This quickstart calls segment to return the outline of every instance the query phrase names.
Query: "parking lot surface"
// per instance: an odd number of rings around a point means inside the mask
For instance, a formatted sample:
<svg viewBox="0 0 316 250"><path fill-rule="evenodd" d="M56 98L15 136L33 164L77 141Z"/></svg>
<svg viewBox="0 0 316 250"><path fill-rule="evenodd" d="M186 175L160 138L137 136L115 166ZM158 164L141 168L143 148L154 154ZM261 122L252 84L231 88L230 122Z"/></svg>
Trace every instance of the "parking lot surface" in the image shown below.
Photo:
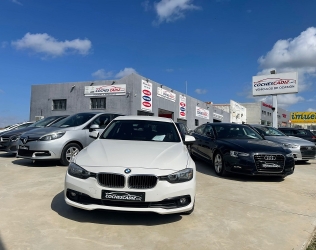
<svg viewBox="0 0 316 250"><path fill-rule="evenodd" d="M267 177L253 177L231 176L227 178L220 178L215 175L213 169L203 162L197 161L197 184L196 205L194 213L188 216L174 215L164 215L145 213L127 213L98 210L94 211L86 211L73 208L65 204L63 197L63 182L67 168L59 166L57 162L32 162L28 160L15 158L5 153L0 153L0 249L139 249L287 249L305 249L316 226L316 159L305 163L297 164L294 174L283 179Z"/></svg>

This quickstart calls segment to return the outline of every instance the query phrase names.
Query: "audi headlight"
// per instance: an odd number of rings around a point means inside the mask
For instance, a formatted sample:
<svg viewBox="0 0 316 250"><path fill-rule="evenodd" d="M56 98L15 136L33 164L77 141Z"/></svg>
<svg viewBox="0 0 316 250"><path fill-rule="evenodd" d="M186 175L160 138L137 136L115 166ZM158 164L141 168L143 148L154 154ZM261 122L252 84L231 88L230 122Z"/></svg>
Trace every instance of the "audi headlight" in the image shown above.
<svg viewBox="0 0 316 250"><path fill-rule="evenodd" d="M242 156L246 157L249 156L249 153L240 152L236 151L230 151L230 156L235 157Z"/></svg>
<svg viewBox="0 0 316 250"><path fill-rule="evenodd" d="M169 182L170 183L179 183L189 181L193 178L193 169L191 168L187 168L171 174L167 176L164 176L160 177L160 180L165 180Z"/></svg>
<svg viewBox="0 0 316 250"><path fill-rule="evenodd" d="M293 153L288 153L290 154L286 154L286 157L293 158L294 158L294 157Z"/></svg>
<svg viewBox="0 0 316 250"><path fill-rule="evenodd" d="M19 140L20 138L20 136L11 136L10 139L10 141L15 142Z"/></svg>
<svg viewBox="0 0 316 250"><path fill-rule="evenodd" d="M69 165L68 170L68 174L74 177L76 177L82 179L86 179L90 177L91 177L91 173L78 165L72 162Z"/></svg>
<svg viewBox="0 0 316 250"><path fill-rule="evenodd" d="M57 133L53 133L45 135L39 138L40 141L48 141L57 139L62 137L65 133L66 132L55 132Z"/></svg>
<svg viewBox="0 0 316 250"><path fill-rule="evenodd" d="M287 148L298 148L301 146L297 144L285 143L282 145L285 146Z"/></svg>

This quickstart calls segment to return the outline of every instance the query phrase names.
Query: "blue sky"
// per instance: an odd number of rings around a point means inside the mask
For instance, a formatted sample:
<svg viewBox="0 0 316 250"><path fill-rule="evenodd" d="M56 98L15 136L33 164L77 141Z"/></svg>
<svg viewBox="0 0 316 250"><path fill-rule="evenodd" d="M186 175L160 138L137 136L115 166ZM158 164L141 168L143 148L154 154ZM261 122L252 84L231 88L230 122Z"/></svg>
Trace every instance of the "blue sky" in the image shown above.
<svg viewBox="0 0 316 250"><path fill-rule="evenodd" d="M252 97L251 90L252 75L269 73L272 68L280 72L299 71L299 94L278 95L278 104L290 111L316 111L315 83L316 79L316 1L310 0L148 0L0 0L0 126L29 119L30 92L32 84L42 84L119 78L134 72L181 92L185 93L185 84L187 80L188 94L201 100L216 103L229 103L230 99L241 103L258 101ZM271 104L270 96L264 100Z"/></svg>

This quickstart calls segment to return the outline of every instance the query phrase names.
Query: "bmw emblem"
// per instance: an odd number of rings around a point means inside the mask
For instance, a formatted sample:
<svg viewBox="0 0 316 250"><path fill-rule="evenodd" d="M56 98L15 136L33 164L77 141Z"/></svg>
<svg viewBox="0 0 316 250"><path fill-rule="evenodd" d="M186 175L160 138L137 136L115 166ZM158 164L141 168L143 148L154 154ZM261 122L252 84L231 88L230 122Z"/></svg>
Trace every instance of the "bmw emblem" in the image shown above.
<svg viewBox="0 0 316 250"><path fill-rule="evenodd" d="M127 174L131 173L131 169L128 168L123 171Z"/></svg>

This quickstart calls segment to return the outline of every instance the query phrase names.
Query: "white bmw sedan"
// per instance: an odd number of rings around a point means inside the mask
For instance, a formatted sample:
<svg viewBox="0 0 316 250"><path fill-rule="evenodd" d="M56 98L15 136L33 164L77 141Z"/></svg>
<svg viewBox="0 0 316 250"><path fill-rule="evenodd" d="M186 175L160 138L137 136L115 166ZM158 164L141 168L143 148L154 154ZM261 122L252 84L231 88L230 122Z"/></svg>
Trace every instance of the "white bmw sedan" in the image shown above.
<svg viewBox="0 0 316 250"><path fill-rule="evenodd" d="M89 136L97 139L77 154L69 166L66 174L64 194L66 203L75 207L88 210L99 209L126 211L155 212L161 214L181 213L186 214L192 213L194 208L196 183L196 167L188 152L186 145L191 144L195 141L194 137L187 135L182 137L175 124L171 119L167 118L144 116L122 116L114 119L107 127L100 136L98 131L91 132Z"/></svg>

